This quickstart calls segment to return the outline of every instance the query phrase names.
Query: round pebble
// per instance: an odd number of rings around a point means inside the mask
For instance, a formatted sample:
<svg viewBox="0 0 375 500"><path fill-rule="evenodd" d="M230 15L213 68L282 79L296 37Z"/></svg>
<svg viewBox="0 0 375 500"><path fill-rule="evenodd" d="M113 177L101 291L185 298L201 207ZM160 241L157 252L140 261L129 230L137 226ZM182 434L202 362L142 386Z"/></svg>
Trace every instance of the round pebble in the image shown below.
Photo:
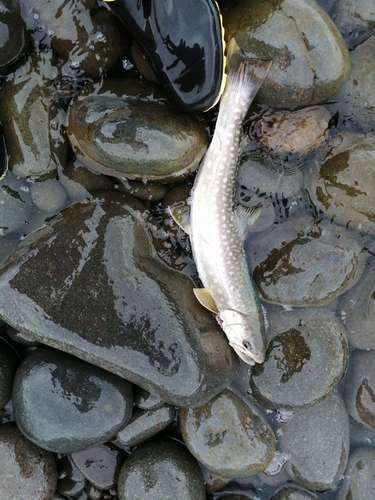
<svg viewBox="0 0 375 500"><path fill-rule="evenodd" d="M271 500L318 500L321 498L312 492L298 486L288 485L283 486L275 492L271 498Z"/></svg>
<svg viewBox="0 0 375 500"><path fill-rule="evenodd" d="M345 473L344 481L337 495L336 500L369 500L374 497L375 485L375 476L374 472L375 468L375 449L372 447L361 447L356 449L351 453Z"/></svg>
<svg viewBox="0 0 375 500"><path fill-rule="evenodd" d="M120 472L118 484L118 490L119 500L164 500L168 499L179 500L205 500L206 496L202 474L196 461L181 443L166 438L151 441L140 446L133 452L125 462Z"/></svg>
<svg viewBox="0 0 375 500"><path fill-rule="evenodd" d="M179 413L181 433L186 444L191 453L210 471L228 478L243 478L258 474L264 470L273 458L275 451L275 437L271 428L256 407L245 401L230 390L225 390L206 404L198 408L181 408Z"/></svg>
<svg viewBox="0 0 375 500"><path fill-rule="evenodd" d="M346 466L349 452L349 422L345 405L342 399L337 393L333 393L323 401L309 408L297 411L284 423L280 425L279 450L290 457L284 466L290 476L300 485L314 491L324 491L334 487L341 478Z"/></svg>
<svg viewBox="0 0 375 500"><path fill-rule="evenodd" d="M323 308L298 308L290 311L286 311L280 308L271 308L267 316L269 327L267 335L272 338L267 349L265 363L254 366L251 372L250 385L252 395L257 402L266 408L290 410L311 406L323 399L335 389L344 374L348 357L348 347L345 330L340 320L331 312Z"/></svg>
<svg viewBox="0 0 375 500"><path fill-rule="evenodd" d="M132 386L129 382L101 369L72 356L50 348L39 348L22 362L16 374L13 390L13 401L15 421L26 437L42 448L59 453L70 453L97 445L114 438L117 432L130 419L133 403Z"/></svg>
<svg viewBox="0 0 375 500"><path fill-rule="evenodd" d="M43 182L36 182L30 185L30 192L32 200L39 209L48 212L60 212L65 206L67 198L66 192L59 181L54 179L51 179Z"/></svg>
<svg viewBox="0 0 375 500"><path fill-rule="evenodd" d="M53 454L48 451L43 450L36 446L27 439L23 435L14 423L9 423L0 426L0 498L5 500L50 500L55 492L57 483L57 472L55 460Z"/></svg>

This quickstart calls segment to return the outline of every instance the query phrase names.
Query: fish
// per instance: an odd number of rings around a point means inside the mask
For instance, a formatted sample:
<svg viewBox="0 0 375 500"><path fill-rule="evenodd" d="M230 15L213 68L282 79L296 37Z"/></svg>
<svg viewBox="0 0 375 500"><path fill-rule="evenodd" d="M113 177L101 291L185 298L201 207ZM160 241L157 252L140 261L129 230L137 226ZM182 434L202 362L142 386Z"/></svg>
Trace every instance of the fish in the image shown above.
<svg viewBox="0 0 375 500"><path fill-rule="evenodd" d="M226 335L230 345L241 359L248 364L262 363L265 358L265 330L264 317L257 289L250 272L244 248L244 242L260 212L260 207L245 207L236 203L235 198L239 155L241 146L242 124L249 107L267 75L272 62L247 58L233 37L228 45L227 56L227 76L226 85L222 96L213 138L199 168L190 196L189 205L189 214L180 211L171 215L190 236L192 253L203 288L195 288L194 293L201 304L217 315L218 321Z"/></svg>

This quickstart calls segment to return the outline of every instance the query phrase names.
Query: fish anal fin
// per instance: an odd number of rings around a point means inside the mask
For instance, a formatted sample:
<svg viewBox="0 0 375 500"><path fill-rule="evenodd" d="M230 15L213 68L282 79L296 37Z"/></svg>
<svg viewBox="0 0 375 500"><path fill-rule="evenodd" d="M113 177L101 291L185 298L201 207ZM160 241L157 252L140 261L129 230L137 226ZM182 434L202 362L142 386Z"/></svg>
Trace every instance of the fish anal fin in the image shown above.
<svg viewBox="0 0 375 500"><path fill-rule="evenodd" d="M218 310L216 305L212 297L210 290L205 288L194 288L193 290L196 297L201 304L203 306L212 312L216 314L218 313Z"/></svg>
<svg viewBox="0 0 375 500"><path fill-rule="evenodd" d="M245 241L249 235L253 226L255 222L259 216L261 210L261 206L259 205L252 207L246 207L242 205L238 205L235 210L235 214L239 231L240 236L243 242Z"/></svg>
<svg viewBox="0 0 375 500"><path fill-rule="evenodd" d="M169 207L168 210L170 214L173 219L179 226L184 231L189 235L190 233L190 207L187 205L183 205L185 206L181 206Z"/></svg>

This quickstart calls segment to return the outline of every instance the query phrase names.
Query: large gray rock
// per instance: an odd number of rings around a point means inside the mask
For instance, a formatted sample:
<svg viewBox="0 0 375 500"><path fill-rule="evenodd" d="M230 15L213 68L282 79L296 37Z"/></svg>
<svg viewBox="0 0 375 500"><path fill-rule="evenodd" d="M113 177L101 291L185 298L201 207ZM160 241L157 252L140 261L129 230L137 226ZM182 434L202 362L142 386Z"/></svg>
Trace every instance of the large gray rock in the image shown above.
<svg viewBox="0 0 375 500"><path fill-rule="evenodd" d="M79 357L129 380L159 396L165 401L180 406L195 406L205 403L228 385L238 370L238 360L213 316L198 303L193 294L193 283L189 278L171 267L173 263L178 266L178 256L171 251L163 238L160 228L141 203L124 194L114 193L103 193L91 202L72 206L60 214L44 227L23 239L0 268L0 315L5 321L34 339Z"/></svg>

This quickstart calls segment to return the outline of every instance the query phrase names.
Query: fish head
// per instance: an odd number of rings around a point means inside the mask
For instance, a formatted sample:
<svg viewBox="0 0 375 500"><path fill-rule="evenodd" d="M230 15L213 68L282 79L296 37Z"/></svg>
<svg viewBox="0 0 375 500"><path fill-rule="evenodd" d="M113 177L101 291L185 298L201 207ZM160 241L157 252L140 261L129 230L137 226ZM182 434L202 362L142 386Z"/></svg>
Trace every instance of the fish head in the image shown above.
<svg viewBox="0 0 375 500"><path fill-rule="evenodd" d="M263 363L265 356L265 344L264 335L257 321L253 321L249 316L234 310L227 309L221 312L219 316L222 323L221 325L228 339L230 345L235 351L238 356L246 363L253 366L256 363Z"/></svg>

